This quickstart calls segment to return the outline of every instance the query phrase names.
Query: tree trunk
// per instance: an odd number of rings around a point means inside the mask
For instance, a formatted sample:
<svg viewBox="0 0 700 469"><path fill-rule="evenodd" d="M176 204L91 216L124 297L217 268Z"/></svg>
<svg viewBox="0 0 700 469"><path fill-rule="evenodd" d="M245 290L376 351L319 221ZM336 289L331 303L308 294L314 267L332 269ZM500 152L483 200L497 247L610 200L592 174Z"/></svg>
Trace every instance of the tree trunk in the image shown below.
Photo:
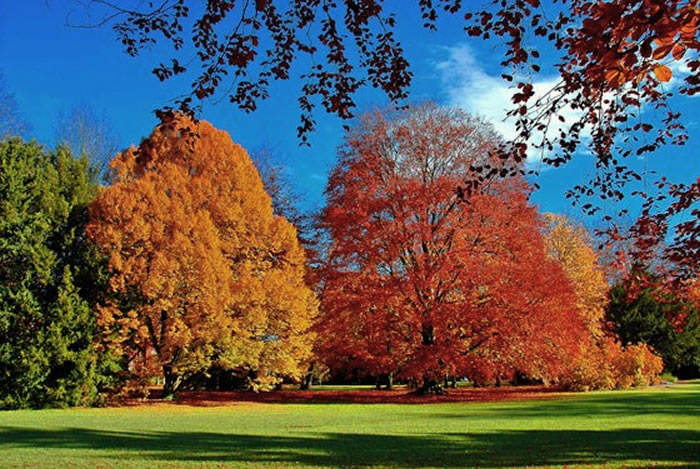
<svg viewBox="0 0 700 469"><path fill-rule="evenodd" d="M302 390L310 390L312 386L313 382L313 369L314 365L313 364L309 366L309 367L306 374L302 380L300 388Z"/></svg>
<svg viewBox="0 0 700 469"><path fill-rule="evenodd" d="M422 395L432 394L439 395L445 394L445 391L440 382L431 378L424 377L422 386L417 390L417 394Z"/></svg>
<svg viewBox="0 0 700 469"><path fill-rule="evenodd" d="M422 329L422 345L434 345L435 343L434 330L432 325L428 324L423 324Z"/></svg>
<svg viewBox="0 0 700 469"><path fill-rule="evenodd" d="M387 383L386 388L387 390L391 390L393 387L393 372L389 372L387 376Z"/></svg>
<svg viewBox="0 0 700 469"><path fill-rule="evenodd" d="M440 383L431 377L424 376L421 387L417 389L417 394L443 394L444 390ZM434 328L432 324L422 324L422 346L431 346L435 344Z"/></svg>
<svg viewBox="0 0 700 469"><path fill-rule="evenodd" d="M180 383L181 379L174 371L172 365L163 365L163 371L164 383L163 390L164 398L171 398L177 390Z"/></svg>

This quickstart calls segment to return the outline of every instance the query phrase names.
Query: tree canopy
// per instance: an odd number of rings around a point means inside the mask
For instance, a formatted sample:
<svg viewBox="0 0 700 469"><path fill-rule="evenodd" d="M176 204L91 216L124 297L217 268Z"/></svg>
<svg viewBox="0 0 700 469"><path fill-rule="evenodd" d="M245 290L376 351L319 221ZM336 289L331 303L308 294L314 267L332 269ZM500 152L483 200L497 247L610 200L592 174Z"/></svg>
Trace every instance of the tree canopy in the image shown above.
<svg viewBox="0 0 700 469"><path fill-rule="evenodd" d="M0 408L87 405L95 403L100 383L98 357L93 347L95 324L92 307L98 293L95 287L100 276L100 262L86 241L84 230L87 214L87 205L98 191L86 158L76 159L65 148L49 153L36 143L26 143L16 138L0 141L0 288Z"/></svg>
<svg viewBox="0 0 700 469"><path fill-rule="evenodd" d="M111 186L101 194L91 206L88 233L109 256L114 299L100 308L99 320L108 347L117 347L138 364L133 367L143 377L164 375L166 393L187 385L188 380L216 368L239 373L254 386L270 386L285 376L298 378L304 369L313 336L307 333L317 309L315 295L304 283L305 256L292 225L282 217L274 216L271 201L247 153L226 134L207 122L180 117L156 128L150 138L118 155L111 164Z"/></svg>
<svg viewBox="0 0 700 469"><path fill-rule="evenodd" d="M0 71L0 138L6 138L12 136L23 136L31 127L22 116L17 104L15 96L7 87L3 74Z"/></svg>
<svg viewBox="0 0 700 469"><path fill-rule="evenodd" d="M538 213L528 202L527 186L521 181L494 180L489 187L462 200L453 188L471 166L490 156L489 148L499 143L489 124L462 112L428 105L387 117L379 111L362 117L346 138L337 167L332 171L327 190L328 202L321 219L329 234L328 266L322 282L322 316L319 327L322 350L334 366L358 366L375 375L395 373L430 386L447 374L482 380L510 376L516 371L545 380L557 377L586 328L577 310L574 293L559 263L547 256Z"/></svg>
<svg viewBox="0 0 700 469"><path fill-rule="evenodd" d="M590 214L600 211L600 198L617 200L630 195L624 188L642 176L625 161L628 156L649 154L667 144L684 144L689 137L680 114L669 105L673 95L694 96L700 89L700 72L697 1L693 0L565 0L497 0L478 6L459 0L418 0L412 4L427 30L439 28L441 16L458 16L466 36L502 42L503 79L513 84L513 107L509 113L518 135L499 150L503 158L518 163L534 151L541 151L544 163L559 166L579 156L583 148L594 154L596 170L590 179L571 188L566 195ZM326 112L345 118L353 118L356 94L365 85L381 90L393 103L402 104L414 79L401 42L396 34L397 14L385 0L346 0L340 1L298 0L291 2L272 0L243 1L211 0L200 6L181 0L125 6L99 0L88 1L82 26L110 26L127 53L133 56L157 43L170 44L170 51L152 71L162 81L195 69L190 87L175 104L164 105L159 114L174 108L193 114L200 102L223 91L231 103L246 111L255 110L259 101L269 98L271 83L298 75L303 81L298 99L301 117L297 130L303 142L315 125L313 110L319 102ZM645 206L633 231L641 257L668 236L675 238L665 255L677 268L676 276L687 278L698 276L700 220L693 208L700 199L700 181L672 182L658 180L659 195L637 191ZM536 94L533 78L551 67L543 69L544 57L550 57L561 79L550 89ZM466 190L503 168L487 166L462 183ZM621 235L616 224L605 232L612 240ZM679 88L666 86L673 77ZM197 59L186 59L193 49ZM677 213L684 221L675 223Z"/></svg>
<svg viewBox="0 0 700 469"><path fill-rule="evenodd" d="M560 263L573 287L577 298L576 305L580 313L584 318L589 331L593 337L600 338L603 332L603 324L605 308L607 304L608 285L603 268L598 264L598 256L593 247L593 241L587 231L562 215L545 214L545 239L548 255Z"/></svg>

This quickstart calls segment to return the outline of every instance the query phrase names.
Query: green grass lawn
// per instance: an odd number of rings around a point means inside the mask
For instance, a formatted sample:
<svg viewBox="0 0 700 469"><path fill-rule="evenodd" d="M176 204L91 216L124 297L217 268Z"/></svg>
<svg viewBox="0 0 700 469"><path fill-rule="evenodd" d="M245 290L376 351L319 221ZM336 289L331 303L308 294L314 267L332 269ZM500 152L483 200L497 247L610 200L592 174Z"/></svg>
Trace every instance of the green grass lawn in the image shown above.
<svg viewBox="0 0 700 469"><path fill-rule="evenodd" d="M674 385L666 389L580 394L566 399L480 403L412 404L275 404L243 403L219 407L193 407L173 404L123 408L0 412L0 466L41 467L196 467L261 466L276 467L299 466L488 467L552 466L587 467L700 467L700 383Z"/></svg>

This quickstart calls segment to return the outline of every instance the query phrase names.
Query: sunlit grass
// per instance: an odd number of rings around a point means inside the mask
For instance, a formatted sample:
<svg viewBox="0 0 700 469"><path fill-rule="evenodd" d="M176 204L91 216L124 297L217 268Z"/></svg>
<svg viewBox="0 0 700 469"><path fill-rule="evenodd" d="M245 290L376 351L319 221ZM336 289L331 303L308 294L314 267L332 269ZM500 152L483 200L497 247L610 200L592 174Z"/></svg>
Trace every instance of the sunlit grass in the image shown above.
<svg viewBox="0 0 700 469"><path fill-rule="evenodd" d="M143 467L262 466L275 467L300 466L483 467L559 466L650 467L656 466L697 467L700 460L700 381L657 389L582 394L566 399L480 403L412 404L274 404L246 403L217 407L195 407L171 404L123 408L0 412L0 467Z"/></svg>

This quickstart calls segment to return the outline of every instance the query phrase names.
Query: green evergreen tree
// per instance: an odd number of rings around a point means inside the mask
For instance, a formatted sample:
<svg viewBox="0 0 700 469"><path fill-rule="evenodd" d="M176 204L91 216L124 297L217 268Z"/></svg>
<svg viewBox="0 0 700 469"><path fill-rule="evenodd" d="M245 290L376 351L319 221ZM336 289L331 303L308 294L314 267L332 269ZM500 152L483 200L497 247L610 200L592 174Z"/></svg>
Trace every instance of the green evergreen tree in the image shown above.
<svg viewBox="0 0 700 469"><path fill-rule="evenodd" d="M653 347L656 352L663 357L665 369L682 378L694 378L700 376L700 314L697 309L674 294L656 288L653 275L644 271L638 274L648 279L643 288L638 288L636 282L629 278L618 283L611 288L607 316L612 328L624 345L642 342Z"/></svg>
<svg viewBox="0 0 700 469"><path fill-rule="evenodd" d="M96 176L85 157L76 159L64 147L48 154L40 145L12 138L0 142L0 408L86 405L96 402L98 388L101 384L99 361L93 343L95 325L92 307L100 292L99 283L105 281L104 270L95 250L89 246L84 231L88 204L97 194Z"/></svg>

